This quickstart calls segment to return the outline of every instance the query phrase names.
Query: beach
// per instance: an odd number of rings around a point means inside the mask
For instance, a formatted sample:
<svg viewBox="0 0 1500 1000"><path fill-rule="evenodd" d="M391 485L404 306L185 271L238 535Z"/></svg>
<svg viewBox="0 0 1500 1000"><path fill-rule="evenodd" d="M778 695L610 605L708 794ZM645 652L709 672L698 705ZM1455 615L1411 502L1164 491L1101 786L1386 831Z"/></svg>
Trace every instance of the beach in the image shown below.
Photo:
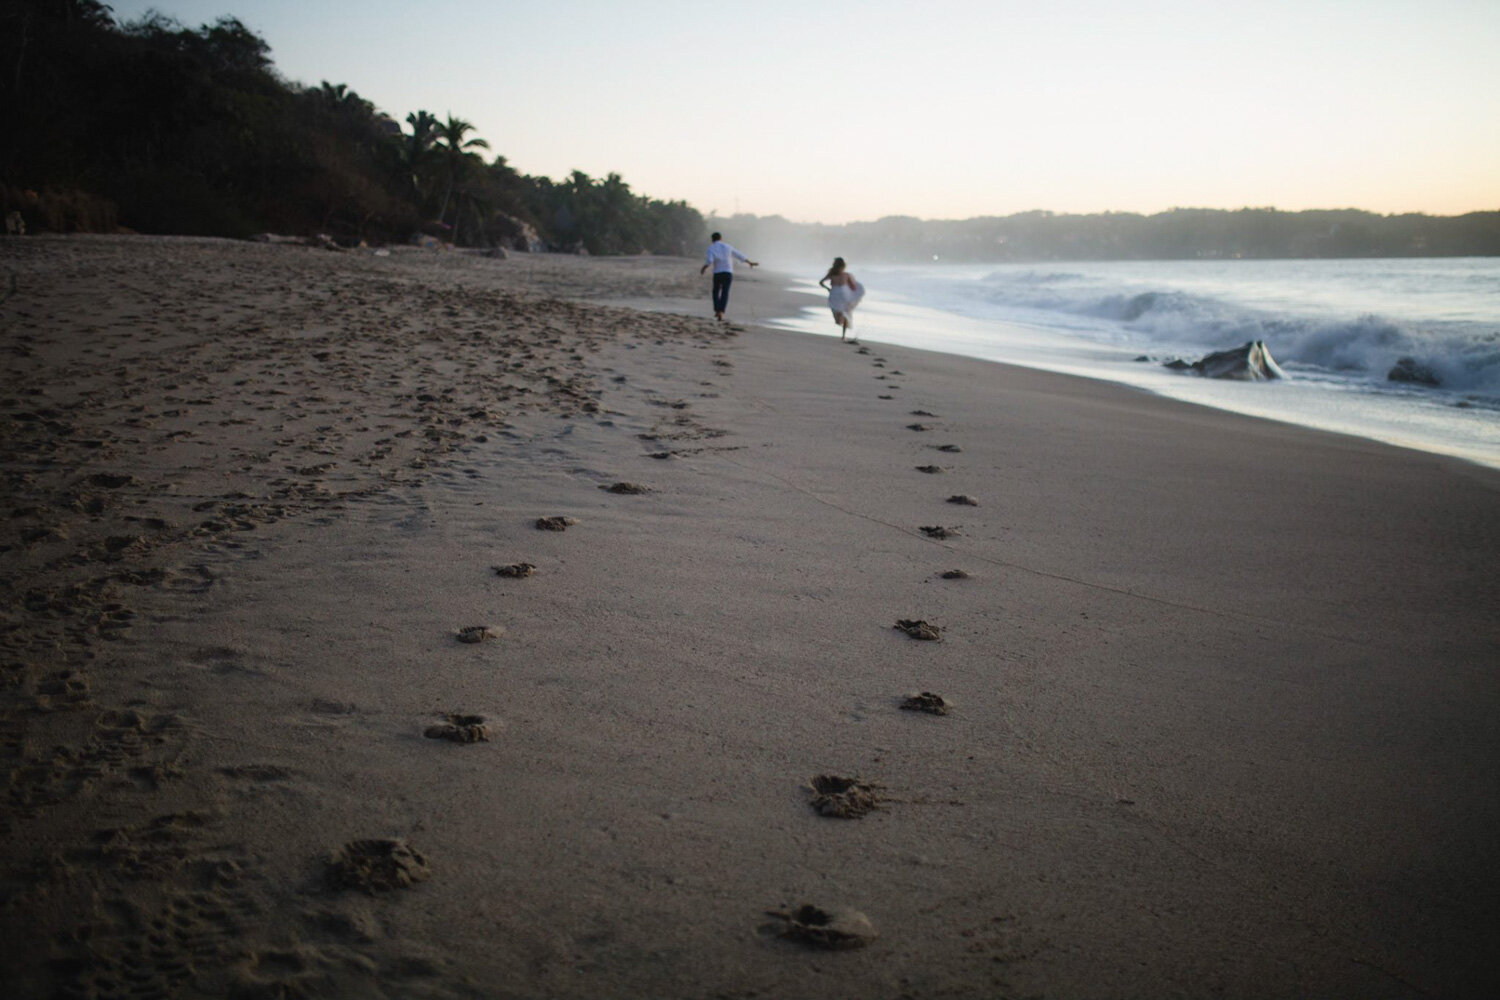
<svg viewBox="0 0 1500 1000"><path fill-rule="evenodd" d="M875 343L856 345L756 326L809 303L774 272L740 272L719 325L695 260L318 249L188 238L47 237L0 241L4 506L2 733L8 784L0 918L13 997L1076 997L1489 996L1500 984L1489 931L1500 908L1500 586L1500 470L1191 405L1117 385Z"/></svg>

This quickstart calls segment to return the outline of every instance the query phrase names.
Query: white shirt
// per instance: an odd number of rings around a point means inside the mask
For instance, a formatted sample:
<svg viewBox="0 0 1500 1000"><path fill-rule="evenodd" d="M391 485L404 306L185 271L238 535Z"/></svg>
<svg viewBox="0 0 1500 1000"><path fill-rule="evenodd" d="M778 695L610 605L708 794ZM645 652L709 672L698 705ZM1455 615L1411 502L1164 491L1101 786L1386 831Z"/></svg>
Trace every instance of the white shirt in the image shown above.
<svg viewBox="0 0 1500 1000"><path fill-rule="evenodd" d="M733 273L733 259L748 263L748 257L720 239L708 245L705 256L705 264L712 266L713 273Z"/></svg>

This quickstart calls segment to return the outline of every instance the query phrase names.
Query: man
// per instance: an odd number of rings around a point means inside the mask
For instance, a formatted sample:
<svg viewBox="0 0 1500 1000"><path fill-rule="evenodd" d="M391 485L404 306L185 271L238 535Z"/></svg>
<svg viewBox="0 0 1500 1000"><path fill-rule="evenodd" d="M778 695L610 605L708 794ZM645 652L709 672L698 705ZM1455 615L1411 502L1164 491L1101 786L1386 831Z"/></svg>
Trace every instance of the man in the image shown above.
<svg viewBox="0 0 1500 1000"><path fill-rule="evenodd" d="M752 269L759 264L750 260L743 254L722 240L720 233L714 232L711 237L712 241L705 254L705 263L700 269L700 276L712 266L713 274L712 299L716 320L723 320L727 305L730 287L733 275L733 261L737 260L747 263Z"/></svg>

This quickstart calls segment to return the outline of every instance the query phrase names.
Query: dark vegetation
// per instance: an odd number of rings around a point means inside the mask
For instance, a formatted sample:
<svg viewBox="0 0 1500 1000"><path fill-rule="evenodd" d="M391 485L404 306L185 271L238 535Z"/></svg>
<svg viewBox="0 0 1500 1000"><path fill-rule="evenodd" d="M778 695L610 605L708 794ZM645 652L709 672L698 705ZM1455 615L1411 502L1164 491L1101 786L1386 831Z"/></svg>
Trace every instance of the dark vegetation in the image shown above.
<svg viewBox="0 0 1500 1000"><path fill-rule="evenodd" d="M1049 260L1463 256L1500 255L1500 210L1447 217L1418 214L1382 215L1352 209L1287 212L1269 208L1247 208L1238 210L1178 209L1152 215L1125 213L1070 215L1039 211L963 220L922 220L903 216L836 226L794 223L780 217L737 216L708 222L733 237L733 242L763 255L795 259L821 259L841 255L864 260L982 262Z"/></svg>
<svg viewBox="0 0 1500 1000"><path fill-rule="evenodd" d="M399 123L343 85L302 86L282 80L271 63L269 45L232 16L193 30L159 16L119 25L106 5L90 0L0 0L0 122L8 139L0 147L0 195L5 213L19 210L29 231L115 231L119 226L140 232L241 237L261 232L303 235L326 233L341 241L405 241L417 232L469 246L515 246L607 254L644 252L682 254L699 249L706 236L702 215L684 202L663 202L638 195L615 173L598 180L576 171L562 182L519 174L501 155L486 163L478 151L489 149L466 120L414 110Z"/></svg>

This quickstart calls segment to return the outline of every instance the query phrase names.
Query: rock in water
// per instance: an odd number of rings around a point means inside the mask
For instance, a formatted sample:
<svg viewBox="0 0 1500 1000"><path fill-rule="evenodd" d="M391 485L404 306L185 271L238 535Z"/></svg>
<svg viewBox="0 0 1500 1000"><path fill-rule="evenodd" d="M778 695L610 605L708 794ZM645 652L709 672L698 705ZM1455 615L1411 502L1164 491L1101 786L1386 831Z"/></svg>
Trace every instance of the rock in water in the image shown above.
<svg viewBox="0 0 1500 1000"><path fill-rule="evenodd" d="M1189 363L1178 359L1164 363L1164 367L1180 371L1190 371L1203 377L1250 381L1269 380L1286 378L1285 374L1279 367L1262 341L1256 340L1234 349L1210 353L1197 361Z"/></svg>
<svg viewBox="0 0 1500 1000"><path fill-rule="evenodd" d="M1390 370L1387 376L1388 381L1419 384L1434 387L1441 386L1441 379L1432 369L1419 363L1413 357L1400 357Z"/></svg>

